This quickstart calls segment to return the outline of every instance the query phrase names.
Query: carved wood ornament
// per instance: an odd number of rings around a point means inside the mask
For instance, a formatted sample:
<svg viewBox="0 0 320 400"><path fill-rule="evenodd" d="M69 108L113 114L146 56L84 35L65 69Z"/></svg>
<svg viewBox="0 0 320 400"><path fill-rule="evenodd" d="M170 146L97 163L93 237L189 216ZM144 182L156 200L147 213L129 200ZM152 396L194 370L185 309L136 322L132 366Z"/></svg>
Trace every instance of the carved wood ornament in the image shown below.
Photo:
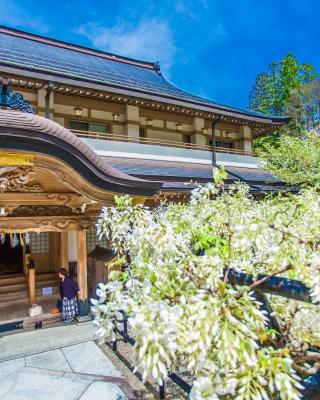
<svg viewBox="0 0 320 400"><path fill-rule="evenodd" d="M63 205L20 205L13 210L11 216L19 216L17 217L26 216L60 216L71 215L74 213L70 207Z"/></svg>
<svg viewBox="0 0 320 400"><path fill-rule="evenodd" d="M30 166L16 166L11 165L7 166L0 166L0 191L2 192L6 191L7 192L26 192L37 193L45 191L40 185L27 185L30 179L29 175L33 172L33 168Z"/></svg>

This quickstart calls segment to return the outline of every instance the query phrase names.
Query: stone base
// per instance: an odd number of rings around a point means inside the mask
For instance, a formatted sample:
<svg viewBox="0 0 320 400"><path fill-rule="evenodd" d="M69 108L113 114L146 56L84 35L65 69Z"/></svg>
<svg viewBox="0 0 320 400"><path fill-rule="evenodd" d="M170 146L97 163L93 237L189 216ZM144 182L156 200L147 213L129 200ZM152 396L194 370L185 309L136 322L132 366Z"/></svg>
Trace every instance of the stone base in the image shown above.
<svg viewBox="0 0 320 400"><path fill-rule="evenodd" d="M78 316L76 317L76 321L79 323L87 322L92 320L92 317L88 315L86 316Z"/></svg>
<svg viewBox="0 0 320 400"><path fill-rule="evenodd" d="M78 308L79 316L82 317L86 317L89 313L89 303L87 299L85 300L79 300L78 303Z"/></svg>

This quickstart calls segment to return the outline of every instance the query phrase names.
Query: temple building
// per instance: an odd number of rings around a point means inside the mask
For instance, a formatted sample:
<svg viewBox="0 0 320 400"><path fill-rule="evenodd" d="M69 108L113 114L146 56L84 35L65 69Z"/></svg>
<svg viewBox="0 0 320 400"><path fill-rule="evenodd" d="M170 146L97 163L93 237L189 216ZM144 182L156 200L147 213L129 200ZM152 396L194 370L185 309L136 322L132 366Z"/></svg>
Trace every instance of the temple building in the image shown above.
<svg viewBox="0 0 320 400"><path fill-rule="evenodd" d="M80 289L80 314L83 318L88 312L88 287L93 287L87 265L87 257L97 246L106 247L106 243L99 243L95 233L95 223L103 205L113 205L115 194L129 194L138 202L152 206L167 198L176 201L187 201L191 188L185 183L192 181L202 183L212 180L212 165L224 165L228 172L227 184L239 179L249 182L253 191L275 190L282 185L259 167L259 160L253 152L252 139L288 122L288 118L260 114L227 106L193 95L170 84L162 74L158 63L140 61L0 26L0 77L1 81L0 106L0 321L16 318L13 310L35 301L53 300L58 298L57 270L61 267L69 269L78 281Z"/></svg>

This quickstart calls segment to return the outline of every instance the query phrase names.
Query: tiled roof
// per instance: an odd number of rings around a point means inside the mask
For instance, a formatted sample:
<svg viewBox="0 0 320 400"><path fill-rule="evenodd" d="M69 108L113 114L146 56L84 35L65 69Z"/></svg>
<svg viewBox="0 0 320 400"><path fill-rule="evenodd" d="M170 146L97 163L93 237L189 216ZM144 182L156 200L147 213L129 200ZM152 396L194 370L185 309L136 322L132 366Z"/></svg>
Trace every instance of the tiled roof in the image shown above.
<svg viewBox="0 0 320 400"><path fill-rule="evenodd" d="M2 65L11 66L21 69L30 69L37 72L97 83L131 90L135 92L141 92L165 97L212 108L221 112L229 112L252 117L264 118L268 122L283 123L287 121L287 117L268 116L263 114L222 105L189 93L176 87L168 82L159 71L157 63L150 63L126 58L42 37L6 28L0 26L0 61Z"/></svg>
<svg viewBox="0 0 320 400"><path fill-rule="evenodd" d="M45 149L48 155L54 154L55 158L60 158L72 168L76 169L78 173L85 170L84 174L88 180L91 179L96 185L96 182L105 189L109 187L111 191L122 193L132 193L152 195L162 186L162 182L152 182L148 180L142 180L134 176L126 174L112 167L108 162L97 155L92 149L73 133L61 125L44 117L30 113L7 109L0 109L0 148L33 151L41 152L37 149ZM31 141L35 147L30 146Z"/></svg>
<svg viewBox="0 0 320 400"><path fill-rule="evenodd" d="M200 164L179 162L137 159L130 159L111 157L102 157L114 168L124 173L131 175L148 179L155 179L181 181L195 180L204 181L208 181L212 179L212 166ZM278 182L276 178L268 172L261 169L253 168L231 167L225 167L229 172L237 175L245 181L253 183ZM234 180L237 178L231 174L229 174L228 179Z"/></svg>

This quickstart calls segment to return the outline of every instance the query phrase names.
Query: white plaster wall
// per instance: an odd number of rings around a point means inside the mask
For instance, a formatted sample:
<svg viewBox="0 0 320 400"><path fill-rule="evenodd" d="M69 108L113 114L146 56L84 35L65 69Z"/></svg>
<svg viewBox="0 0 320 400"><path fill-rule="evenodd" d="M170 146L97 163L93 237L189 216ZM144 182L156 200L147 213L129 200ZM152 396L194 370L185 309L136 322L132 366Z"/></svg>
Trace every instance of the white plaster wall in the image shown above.
<svg viewBox="0 0 320 400"><path fill-rule="evenodd" d="M65 119L61 117L54 117L53 120L63 126L65 126Z"/></svg>
<svg viewBox="0 0 320 400"><path fill-rule="evenodd" d="M149 145L137 143L112 142L107 140L91 139L83 138L82 140L90 146L98 155L102 156L147 159L183 162L188 162L204 164L212 164L212 153L209 151L205 151L189 149L170 147L155 145ZM217 159L217 163L221 165L254 168L259 168L260 161L258 157L224 153L216 153Z"/></svg>
<svg viewBox="0 0 320 400"><path fill-rule="evenodd" d="M126 135L125 127L121 125L115 125L114 123L113 128L113 133L116 135Z"/></svg>
<svg viewBox="0 0 320 400"><path fill-rule="evenodd" d="M76 119L74 108L77 106L72 106L56 104L55 103L54 108L55 113L62 114L67 114L75 117ZM84 117L88 117L88 109L86 108L82 108L82 118Z"/></svg>
<svg viewBox="0 0 320 400"><path fill-rule="evenodd" d="M103 111L99 110L95 110L93 109L92 108L91 113L92 118L103 119L107 120L108 121L112 121L113 119L112 112ZM118 120L120 121L120 117L122 117L122 121L124 118L124 114L120 115Z"/></svg>

